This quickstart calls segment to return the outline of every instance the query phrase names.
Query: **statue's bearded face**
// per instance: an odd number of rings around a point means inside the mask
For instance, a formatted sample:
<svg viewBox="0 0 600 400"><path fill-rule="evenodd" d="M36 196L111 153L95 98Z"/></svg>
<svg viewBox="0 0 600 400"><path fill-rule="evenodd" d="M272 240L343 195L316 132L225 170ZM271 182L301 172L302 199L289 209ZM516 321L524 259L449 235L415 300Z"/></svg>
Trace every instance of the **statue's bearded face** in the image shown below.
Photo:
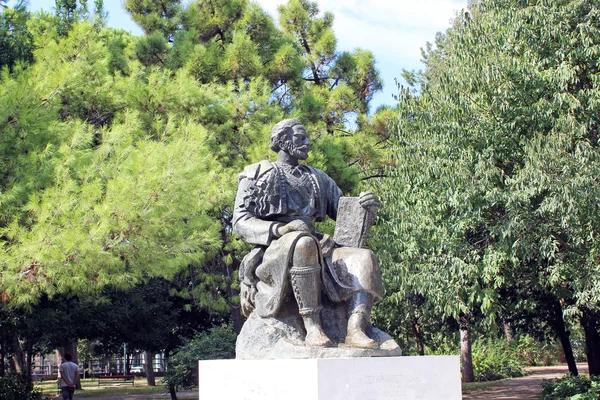
<svg viewBox="0 0 600 400"><path fill-rule="evenodd" d="M300 160L304 160L308 158L308 154L310 146L310 141L306 132L305 128L301 125L295 125L292 129L287 135L281 144L281 149L293 157Z"/></svg>

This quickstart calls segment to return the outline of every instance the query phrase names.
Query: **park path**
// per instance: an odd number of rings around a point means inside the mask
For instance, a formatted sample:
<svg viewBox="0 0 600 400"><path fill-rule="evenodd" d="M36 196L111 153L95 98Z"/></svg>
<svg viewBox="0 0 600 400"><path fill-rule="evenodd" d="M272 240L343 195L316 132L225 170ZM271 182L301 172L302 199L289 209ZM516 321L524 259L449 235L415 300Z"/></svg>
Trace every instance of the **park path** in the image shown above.
<svg viewBox="0 0 600 400"><path fill-rule="evenodd" d="M166 399L170 399L170 395L167 393L147 393L143 394L137 394L114 396L96 396L89 398L95 400L126 400L149 399L154 399L159 400ZM186 392L177 392L178 399L185 400L192 400L190 399L198 400L199 395L197 391L193 392L190 391ZM74 397L75 400L79 399L83 400L87 397L80 397L76 394L80 393L77 391ZM58 396L56 397L51 397L51 399L62 399L62 397Z"/></svg>
<svg viewBox="0 0 600 400"><path fill-rule="evenodd" d="M167 393L148 393L144 394L126 395L116 397L93 397L92 400L125 400L148 399L170 399L170 395ZM198 400L198 392L197 391L193 392L178 392L177 395L178 399L187 400L193 399Z"/></svg>
<svg viewBox="0 0 600 400"><path fill-rule="evenodd" d="M510 379L503 381L497 385L481 390L468 393L463 395L463 400L538 400L542 390L541 384L543 380L559 378L568 373L568 366L551 366L549 367L531 367L525 368L527 375L523 377ZM587 373L587 364L582 363L578 363L577 366L580 373Z"/></svg>

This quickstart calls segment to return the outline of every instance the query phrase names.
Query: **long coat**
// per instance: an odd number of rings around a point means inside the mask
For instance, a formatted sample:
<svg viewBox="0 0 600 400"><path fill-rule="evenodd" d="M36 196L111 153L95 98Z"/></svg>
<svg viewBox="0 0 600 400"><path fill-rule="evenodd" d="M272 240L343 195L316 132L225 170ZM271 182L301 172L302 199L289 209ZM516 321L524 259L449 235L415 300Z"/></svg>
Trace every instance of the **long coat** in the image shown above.
<svg viewBox="0 0 600 400"><path fill-rule="evenodd" d="M291 232L279 238L274 235L276 227L299 218L313 228L316 221L323 221L327 216L336 220L338 201L342 194L336 183L321 170L304 165L299 166L295 174L291 173L285 165L263 161L246 167L238 178L238 187L233 218L233 230L241 239L256 246L243 260L239 271L242 288L242 311L247 318L254 309L262 317L276 316L288 291L289 283L289 269L295 245L299 238L307 236L319 243L324 236L317 232ZM379 267L373 253L368 250L343 247L335 250L325 258L318 247L323 287L328 297L335 302L344 301L354 293L364 291L371 293L377 302L383 295Z"/></svg>

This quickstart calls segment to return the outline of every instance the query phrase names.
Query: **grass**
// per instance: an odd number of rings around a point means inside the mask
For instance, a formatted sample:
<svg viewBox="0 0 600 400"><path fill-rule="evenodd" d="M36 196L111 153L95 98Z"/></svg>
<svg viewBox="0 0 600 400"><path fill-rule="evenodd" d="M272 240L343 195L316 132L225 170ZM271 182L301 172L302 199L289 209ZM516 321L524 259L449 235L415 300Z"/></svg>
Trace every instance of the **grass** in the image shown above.
<svg viewBox="0 0 600 400"><path fill-rule="evenodd" d="M485 389L498 385L505 380L497 380L495 381L476 382L466 383L462 383L462 390L463 394L466 393L474 392Z"/></svg>
<svg viewBox="0 0 600 400"><path fill-rule="evenodd" d="M76 398L118 397L124 399L130 395L143 395L148 394L148 397L135 397L136 400L154 400L159 398L152 394L164 394L167 392L165 387L159 380L156 387L148 386L144 377L136 377L135 385L119 383L99 386L97 379L90 378L81 380L82 390L76 391ZM54 397L58 395L56 379L49 381L40 381L36 383L36 387L42 390L43 397ZM162 395L159 399L166 399Z"/></svg>

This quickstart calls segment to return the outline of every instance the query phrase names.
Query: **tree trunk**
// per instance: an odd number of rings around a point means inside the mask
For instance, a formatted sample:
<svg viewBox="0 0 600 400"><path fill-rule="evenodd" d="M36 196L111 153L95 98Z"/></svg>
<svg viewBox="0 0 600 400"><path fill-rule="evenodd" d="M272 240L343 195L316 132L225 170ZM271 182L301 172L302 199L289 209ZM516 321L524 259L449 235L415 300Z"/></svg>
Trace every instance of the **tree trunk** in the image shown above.
<svg viewBox="0 0 600 400"><path fill-rule="evenodd" d="M582 314L581 323L584 330L585 338L585 348L590 377L591 376L600 376L600 313L597 311L593 311L588 309L584 309Z"/></svg>
<svg viewBox="0 0 600 400"><path fill-rule="evenodd" d="M154 352L149 351L145 351L145 369L147 380L148 387L149 386L156 386L155 379L154 369L153 365L154 357L155 356Z"/></svg>
<svg viewBox="0 0 600 400"><path fill-rule="evenodd" d="M462 382L474 382L474 372L472 359L471 342L471 328L468 316L462 316L460 320L460 330L461 352L462 378Z"/></svg>
<svg viewBox="0 0 600 400"><path fill-rule="evenodd" d="M11 345L12 359L11 359L14 372L19 373L25 373L24 358L24 353L18 338L16 335L13 335L10 340L11 340Z"/></svg>
<svg viewBox="0 0 600 400"><path fill-rule="evenodd" d="M218 263L219 263L224 276L226 277L226 289L227 299L231 310L231 314L234 326L234 330L239 334L244 323L244 319L241 312L241 307L239 303L235 303L231 301L234 297L238 297L240 293L239 289L232 288L232 284L235 280L233 274L238 271L241 263L231 252L224 250L224 245L223 246ZM221 237L224 244L226 243L232 239L229 236L232 226L231 220L227 218L221 218ZM226 255L230 255L232 260L231 266L222 261Z"/></svg>
<svg viewBox="0 0 600 400"><path fill-rule="evenodd" d="M570 374L574 376L578 376L578 372L570 340L570 336L565 324L561 304L556 298L550 300L551 313L550 311L551 319L550 324L561 343Z"/></svg>
<svg viewBox="0 0 600 400"><path fill-rule="evenodd" d="M503 322L503 327L505 335L507 342L512 342L513 338L513 331L511 325L506 321Z"/></svg>
<svg viewBox="0 0 600 400"><path fill-rule="evenodd" d="M6 345L6 341L4 336L2 336L0 343L0 377L4 377L6 373L5 369L5 365Z"/></svg>
<svg viewBox="0 0 600 400"><path fill-rule="evenodd" d="M421 356L425 356L424 349L423 333L422 331L417 317L416 317L412 319L411 324L413 334L418 353Z"/></svg>
<svg viewBox="0 0 600 400"><path fill-rule="evenodd" d="M62 347L59 347L58 350L61 360L64 358L65 354L70 354L72 358L72 362L79 364L78 358L77 345L77 341L74 341Z"/></svg>
<svg viewBox="0 0 600 400"><path fill-rule="evenodd" d="M236 269L234 270L235 266L226 265L225 263L222 263L224 273L227 277L227 293L228 299L232 299L240 294L238 289L233 289L231 284L233 281L232 275ZM231 313L235 330L238 335L241 331L242 327L244 323L244 319L241 312L241 308L239 304L236 304L230 301ZM239 263L236 259L237 266L239 269Z"/></svg>
<svg viewBox="0 0 600 400"><path fill-rule="evenodd" d="M178 400L177 397L176 390L174 385L169 385L169 391L171 399L172 400Z"/></svg>
<svg viewBox="0 0 600 400"><path fill-rule="evenodd" d="M557 332L557 335L561 343L562 347L564 351L564 355L569 369L569 373L574 376L578 376L578 371L568 333L565 329L561 329L563 330Z"/></svg>
<svg viewBox="0 0 600 400"><path fill-rule="evenodd" d="M124 364L124 375L128 375L130 373L131 365L131 358L133 354L127 354L125 355Z"/></svg>
<svg viewBox="0 0 600 400"><path fill-rule="evenodd" d="M32 375L33 359L33 345L31 342L27 342L26 359L26 365L27 375L30 376Z"/></svg>

